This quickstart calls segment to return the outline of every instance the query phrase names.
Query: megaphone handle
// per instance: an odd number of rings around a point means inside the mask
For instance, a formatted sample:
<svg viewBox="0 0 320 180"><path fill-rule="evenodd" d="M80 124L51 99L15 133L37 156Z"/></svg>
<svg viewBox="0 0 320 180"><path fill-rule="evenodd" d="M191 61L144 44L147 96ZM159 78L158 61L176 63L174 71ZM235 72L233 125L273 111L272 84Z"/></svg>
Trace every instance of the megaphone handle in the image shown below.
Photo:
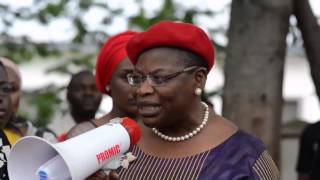
<svg viewBox="0 0 320 180"><path fill-rule="evenodd" d="M116 156L113 160L109 162L105 165L104 165L102 169L105 170L114 170L118 169L121 165L122 160L123 158L123 154L119 154L121 155Z"/></svg>
<svg viewBox="0 0 320 180"><path fill-rule="evenodd" d="M103 168L105 170L115 170L119 168L121 166L126 169L128 168L130 162L132 162L138 158L135 156L130 152L129 152L124 155L122 155L122 154L118 156L113 160L105 165Z"/></svg>

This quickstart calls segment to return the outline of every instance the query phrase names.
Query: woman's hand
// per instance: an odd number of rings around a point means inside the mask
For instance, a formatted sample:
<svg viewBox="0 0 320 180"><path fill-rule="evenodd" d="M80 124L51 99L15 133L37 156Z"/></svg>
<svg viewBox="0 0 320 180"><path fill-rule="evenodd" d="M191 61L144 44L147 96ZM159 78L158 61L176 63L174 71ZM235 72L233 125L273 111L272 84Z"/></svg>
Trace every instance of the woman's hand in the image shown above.
<svg viewBox="0 0 320 180"><path fill-rule="evenodd" d="M111 171L109 174L109 175L104 171L102 170L100 170L98 171L89 177L85 179L88 180L118 180L119 178L119 176L117 172L115 171Z"/></svg>

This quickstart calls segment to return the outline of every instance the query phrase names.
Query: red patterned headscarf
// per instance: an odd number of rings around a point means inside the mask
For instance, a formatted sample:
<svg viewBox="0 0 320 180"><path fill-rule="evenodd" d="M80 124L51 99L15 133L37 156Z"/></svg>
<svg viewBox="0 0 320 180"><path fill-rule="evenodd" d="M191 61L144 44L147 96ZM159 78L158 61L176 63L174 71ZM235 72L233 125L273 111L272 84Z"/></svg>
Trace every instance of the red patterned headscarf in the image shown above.
<svg viewBox="0 0 320 180"><path fill-rule="evenodd" d="M127 53L126 48L127 42L137 33L132 31L127 31L113 36L106 41L103 46L100 50L97 60L96 67L96 84L99 91L103 93L107 94L110 93L106 91L106 87L109 83L112 77L112 75L118 64L127 57Z"/></svg>

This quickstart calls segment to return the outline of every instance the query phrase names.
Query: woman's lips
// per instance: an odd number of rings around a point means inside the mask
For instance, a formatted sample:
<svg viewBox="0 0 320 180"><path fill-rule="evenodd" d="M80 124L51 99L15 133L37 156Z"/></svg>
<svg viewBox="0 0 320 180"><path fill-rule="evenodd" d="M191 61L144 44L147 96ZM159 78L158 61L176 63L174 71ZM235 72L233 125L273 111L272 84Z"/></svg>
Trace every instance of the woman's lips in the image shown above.
<svg viewBox="0 0 320 180"><path fill-rule="evenodd" d="M2 110L0 110L0 117L2 117L6 115L6 111Z"/></svg>
<svg viewBox="0 0 320 180"><path fill-rule="evenodd" d="M158 114L159 114L160 110L161 110L161 106L156 104L146 103L139 103L138 106L138 111L140 115L147 117L154 116Z"/></svg>

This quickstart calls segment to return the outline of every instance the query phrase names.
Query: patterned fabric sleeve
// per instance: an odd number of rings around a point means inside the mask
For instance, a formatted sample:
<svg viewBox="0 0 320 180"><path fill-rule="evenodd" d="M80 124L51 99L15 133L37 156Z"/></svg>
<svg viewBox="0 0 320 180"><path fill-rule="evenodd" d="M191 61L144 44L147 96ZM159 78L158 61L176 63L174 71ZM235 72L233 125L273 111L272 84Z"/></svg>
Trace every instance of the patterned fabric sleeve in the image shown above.
<svg viewBox="0 0 320 180"><path fill-rule="evenodd" d="M2 130L0 128L0 180L9 180L8 176L7 167L7 158L9 154L10 150L10 145L8 140L6 136Z"/></svg>
<svg viewBox="0 0 320 180"><path fill-rule="evenodd" d="M254 173L258 176L260 180L278 180L280 179L280 175L279 171L271 157L267 151L264 151L256 161L254 165L253 164L253 169Z"/></svg>

